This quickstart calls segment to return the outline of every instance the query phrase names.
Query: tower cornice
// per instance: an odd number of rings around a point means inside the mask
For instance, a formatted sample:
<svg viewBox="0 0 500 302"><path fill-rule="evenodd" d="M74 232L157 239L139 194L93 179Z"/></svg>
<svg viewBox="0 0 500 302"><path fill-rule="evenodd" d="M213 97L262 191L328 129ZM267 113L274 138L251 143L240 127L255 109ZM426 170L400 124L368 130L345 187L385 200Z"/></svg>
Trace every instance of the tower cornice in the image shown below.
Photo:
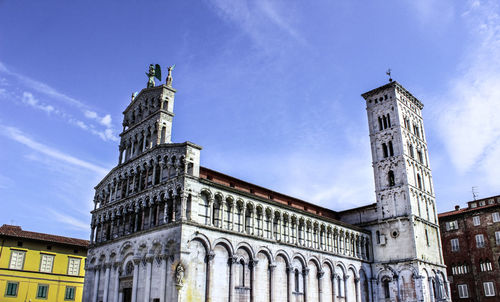
<svg viewBox="0 0 500 302"><path fill-rule="evenodd" d="M369 91L362 94L361 96L366 100L370 97L380 92L389 88L395 88L400 91L399 92L403 94L411 101L417 106L418 106L420 110L424 107L423 103L421 102L407 90L399 83L397 81L393 81L388 83L384 85Z"/></svg>

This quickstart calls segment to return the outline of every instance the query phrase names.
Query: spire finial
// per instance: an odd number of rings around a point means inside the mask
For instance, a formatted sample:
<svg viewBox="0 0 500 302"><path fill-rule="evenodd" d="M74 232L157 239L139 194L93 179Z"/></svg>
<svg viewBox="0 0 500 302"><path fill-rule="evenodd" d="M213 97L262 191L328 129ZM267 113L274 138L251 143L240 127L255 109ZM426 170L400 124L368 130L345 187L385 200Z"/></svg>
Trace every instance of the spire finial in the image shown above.
<svg viewBox="0 0 500 302"><path fill-rule="evenodd" d="M172 87L172 80L173 80L172 76L172 72L175 67L175 63L174 65L168 67L168 74L166 80L166 84L168 87Z"/></svg>
<svg viewBox="0 0 500 302"><path fill-rule="evenodd" d="M392 82L391 73L391 69L389 68L386 72L386 73L389 77L389 82Z"/></svg>

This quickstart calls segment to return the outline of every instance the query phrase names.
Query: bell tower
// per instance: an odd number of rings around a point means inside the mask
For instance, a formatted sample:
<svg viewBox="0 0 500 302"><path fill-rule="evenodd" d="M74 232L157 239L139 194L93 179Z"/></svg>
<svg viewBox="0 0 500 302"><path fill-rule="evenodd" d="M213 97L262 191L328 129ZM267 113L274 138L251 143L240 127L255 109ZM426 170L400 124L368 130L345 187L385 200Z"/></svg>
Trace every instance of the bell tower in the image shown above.
<svg viewBox="0 0 500 302"><path fill-rule="evenodd" d="M392 272L401 271L402 266L412 267L414 271L413 277L424 276L424 271L444 271L444 265L436 210L434 190L422 115L423 104L398 82L390 80L388 84L362 94L366 102L375 186L376 200L375 219L368 228L372 231L375 264L379 264L381 270L386 270L390 267ZM438 301L446 301L446 279L445 274L434 283L434 287L421 283L422 291L417 291L424 299L423 288L427 287ZM397 278L397 273L391 274L391 278Z"/></svg>
<svg viewBox="0 0 500 302"><path fill-rule="evenodd" d="M169 67L166 83L158 86L154 86L154 76L158 77L159 69L157 66L156 75L151 63L149 77L148 87L142 90L138 95L134 93L131 98L131 102L123 112L123 130L120 135L121 139L119 147L120 151L119 160L119 164L123 163L139 155L157 145L171 143L172 123L174 115L173 111L174 107L174 100L176 91L172 86L172 74L173 66Z"/></svg>

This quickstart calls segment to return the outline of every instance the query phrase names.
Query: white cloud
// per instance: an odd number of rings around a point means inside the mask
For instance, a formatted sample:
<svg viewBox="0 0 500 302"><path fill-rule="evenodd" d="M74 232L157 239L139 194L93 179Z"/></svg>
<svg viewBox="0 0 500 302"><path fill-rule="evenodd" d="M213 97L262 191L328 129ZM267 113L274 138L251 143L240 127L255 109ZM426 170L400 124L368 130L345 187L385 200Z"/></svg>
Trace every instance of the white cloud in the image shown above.
<svg viewBox="0 0 500 302"><path fill-rule="evenodd" d="M84 113L85 117L89 118L90 119L94 119L98 117L96 116L98 116L96 112L88 110L85 110Z"/></svg>
<svg viewBox="0 0 500 302"><path fill-rule="evenodd" d="M249 35L256 44L263 49L267 49L272 41L276 41L276 39L282 35L272 33L271 30L276 29L280 32L285 34L301 44L306 45L305 41L301 35L294 28L289 20L294 18L287 18L282 14L290 11L290 6L288 2L266 1L262 0L250 1L212 0L210 2L218 15L222 18L227 20L239 26L245 33Z"/></svg>
<svg viewBox="0 0 500 302"><path fill-rule="evenodd" d="M22 101L26 104L36 109L42 110L43 111L49 114L55 111L55 108L51 105L43 104L38 101L31 93L27 92L23 92L23 94Z"/></svg>
<svg viewBox="0 0 500 302"><path fill-rule="evenodd" d="M498 14L498 3L491 1L480 2L476 1L471 3L467 10L462 16L469 26L471 38L467 42L472 45L461 66L461 74L453 79L450 84L450 89L446 95L442 96L445 105L441 108L439 130L452 162L458 171L463 174L473 172L486 184L496 187L500 186L500 170L494 168L500 166L500 121L496 113L500 107L500 18Z"/></svg>
<svg viewBox="0 0 500 302"><path fill-rule="evenodd" d="M93 171L102 175L106 174L108 170L104 168L88 162L69 155L38 142L30 138L17 128L5 126L0 126L0 134L1 134L28 147L33 150L52 158L66 162L66 163Z"/></svg>
<svg viewBox="0 0 500 302"><path fill-rule="evenodd" d="M60 92L46 84L32 79L21 74L10 71L1 61L0 63L0 72L12 76L32 90L46 95L54 99L60 100L67 104L77 108L80 113L86 118L93 121L99 125L104 127L104 129L97 129L92 125L87 125L83 122L75 119L70 114L66 113L60 108L56 109L55 105L40 102L31 92L25 91L21 98L22 102L36 109L49 113L55 112L55 113L64 118L71 124L75 125L82 129L86 130L106 141L118 141L118 138L114 135L114 131L110 114L105 114L101 116L86 104L76 99L66 95ZM3 89L0 93L0 97L6 94L7 90Z"/></svg>
<svg viewBox="0 0 500 302"><path fill-rule="evenodd" d="M108 128L112 127L111 126L111 116L108 114L106 115L100 119L100 123Z"/></svg>
<svg viewBox="0 0 500 302"><path fill-rule="evenodd" d="M64 224L69 227L76 230L88 231L89 229L89 224L88 222L84 222L70 215L62 213L53 209L48 208L50 209L47 209L50 213L54 220Z"/></svg>

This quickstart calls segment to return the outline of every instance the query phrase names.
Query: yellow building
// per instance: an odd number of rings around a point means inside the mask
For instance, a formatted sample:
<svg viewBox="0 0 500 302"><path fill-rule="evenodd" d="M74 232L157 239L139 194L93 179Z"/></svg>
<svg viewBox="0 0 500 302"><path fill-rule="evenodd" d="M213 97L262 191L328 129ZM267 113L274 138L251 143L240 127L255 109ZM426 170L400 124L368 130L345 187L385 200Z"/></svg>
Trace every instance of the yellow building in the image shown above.
<svg viewBox="0 0 500 302"><path fill-rule="evenodd" d="M82 294L85 274L84 267L89 242L85 240L40 233L25 231L19 226L8 225L4 224L0 229L0 301L74 301L78 302L82 300Z"/></svg>

